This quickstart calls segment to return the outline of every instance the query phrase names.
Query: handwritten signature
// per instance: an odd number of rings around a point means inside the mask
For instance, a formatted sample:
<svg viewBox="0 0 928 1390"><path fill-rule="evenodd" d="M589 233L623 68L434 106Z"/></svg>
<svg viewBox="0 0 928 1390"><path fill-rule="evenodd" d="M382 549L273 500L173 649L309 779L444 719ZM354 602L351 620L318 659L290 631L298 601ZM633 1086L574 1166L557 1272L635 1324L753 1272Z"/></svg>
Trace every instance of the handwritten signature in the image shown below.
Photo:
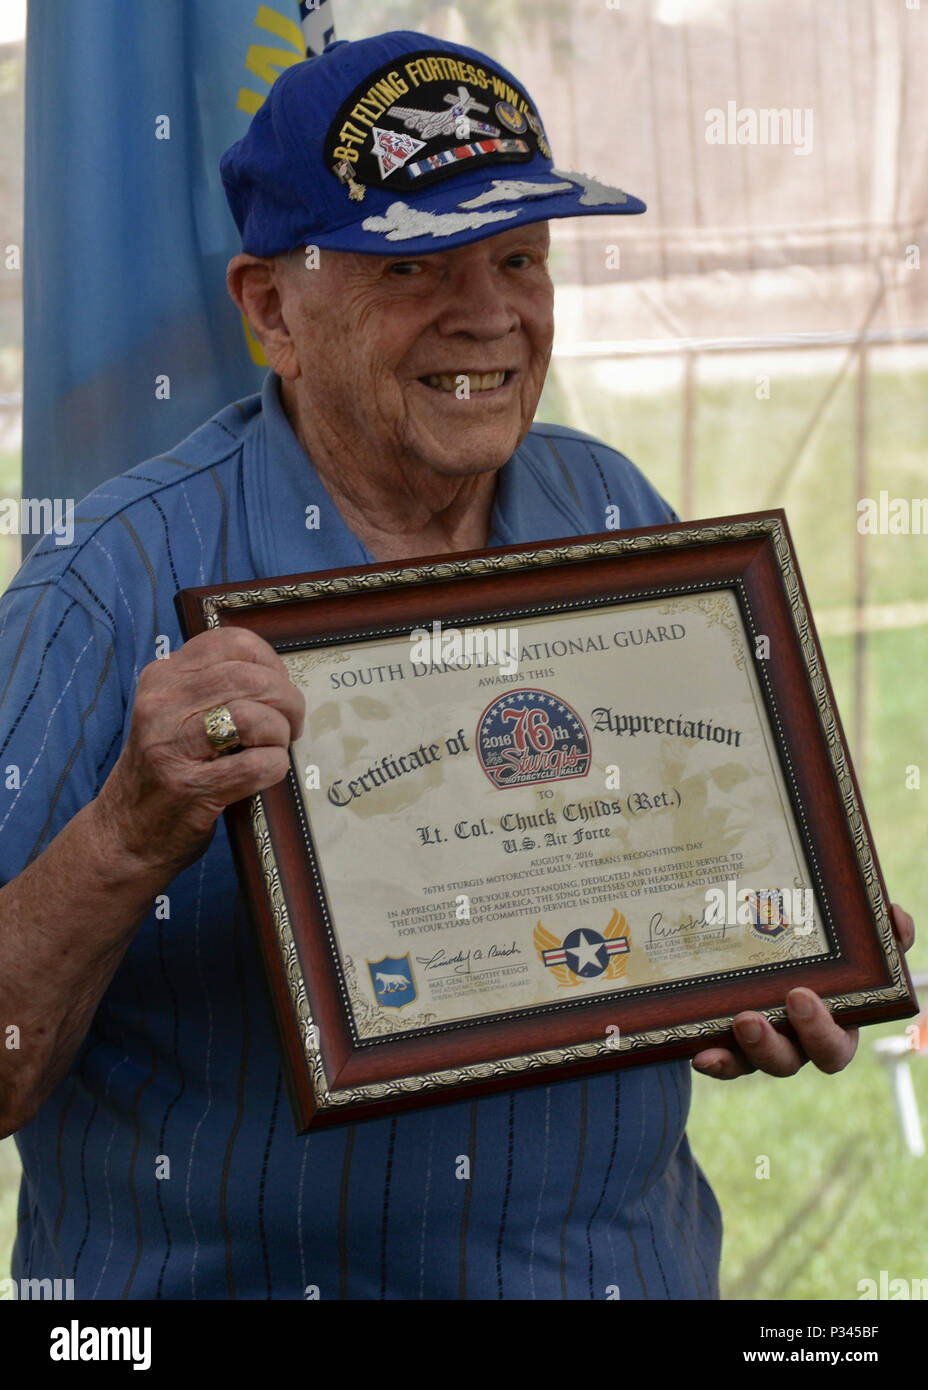
<svg viewBox="0 0 928 1390"><path fill-rule="evenodd" d="M444 969L450 969L457 974L470 974L474 964L479 969L489 969L493 966L484 962L491 962L499 958L512 957L523 952L513 941L492 943L485 951L481 948L465 949L449 954L444 948L440 948L430 957L416 956L417 963L423 966L426 971Z"/></svg>
<svg viewBox="0 0 928 1390"><path fill-rule="evenodd" d="M649 924L649 941L678 937L690 932L699 933L703 932L720 940L725 939L726 924L706 921L706 907L698 917L690 916L674 926L663 923L663 914L659 912L653 914Z"/></svg>

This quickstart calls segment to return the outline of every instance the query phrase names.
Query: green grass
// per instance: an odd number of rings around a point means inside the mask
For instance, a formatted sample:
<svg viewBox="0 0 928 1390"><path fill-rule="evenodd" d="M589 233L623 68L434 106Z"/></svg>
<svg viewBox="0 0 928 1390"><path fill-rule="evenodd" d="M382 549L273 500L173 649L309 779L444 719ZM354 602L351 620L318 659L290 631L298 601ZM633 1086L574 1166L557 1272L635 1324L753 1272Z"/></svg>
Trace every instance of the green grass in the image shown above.
<svg viewBox="0 0 928 1390"><path fill-rule="evenodd" d="M755 399L753 379L699 385L695 398L693 452L693 500L688 519L783 507L787 514L810 599L817 609L848 605L853 599L857 540L856 379L851 374L840 384L784 486L776 486L832 378L812 372L807 377L779 379L772 374L770 400ZM634 461L682 516L684 495L682 390L635 396L621 392L622 362L612 364L614 390L603 384L610 377L586 361L559 358L547 384L538 416L556 423L570 424L614 444ZM864 495L877 498L880 490L909 499L928 495L925 467L925 441L928 437L928 372L870 372L867 487ZM868 603L880 604L928 596L928 538L914 535L866 536L863 549ZM757 371L775 373L775 354L756 360Z"/></svg>
<svg viewBox="0 0 928 1390"><path fill-rule="evenodd" d="M0 1253L0 1281L9 1277L9 1256L15 1236L17 1221L17 1209L20 1168L18 1152L12 1138L0 1141Z"/></svg>
<svg viewBox="0 0 928 1390"><path fill-rule="evenodd" d="M21 494L21 452L17 450L0 451L0 498L19 498ZM0 594L7 588L20 564L21 546L21 539L19 535L0 534Z"/></svg>
<svg viewBox="0 0 928 1390"><path fill-rule="evenodd" d="M863 1029L858 1056L845 1073L829 1077L806 1067L796 1077L780 1080L756 1075L728 1084L696 1076L690 1134L693 1147L720 1199L726 1228L722 1275L723 1295L732 1299L857 1299L859 1279L928 1277L928 1236L923 1201L928 1159L912 1159L902 1146L888 1074L872 1053L876 1036L901 1032L901 1023ZM756 367L771 372L771 399L756 401L752 380L699 386L696 393L692 517L785 507L813 608L818 616L852 604L859 538L856 529L856 383L852 375L839 386L792 474L775 496L772 490L828 383L826 375L779 379L775 361ZM924 899L924 856L928 827L928 755L924 734L925 674L928 669L928 626L871 632L865 645L865 743L852 751L859 765L865 804L890 895L919 917ZM604 389L587 364L560 360L549 380L539 417L574 425L614 443L632 458L679 511L683 507L680 393L630 395ZM914 497L926 494L924 441L928 438L928 374L874 372L870 380L869 494ZM862 547L869 604L928 599L928 536L875 536ZM849 738L855 723L853 638L827 637L823 643L836 698ZM0 1250L9 1249L15 1227L16 1153L8 1140L0 1145ZM928 1132L928 1058L914 1057L912 1067L923 1120ZM15 496L15 458L0 457L0 492ZM909 958L913 970L928 970L928 929ZM906 788L906 768L919 766L924 789ZM0 565L11 541L17 567L19 538L0 538ZM770 1179L755 1177L758 1155L769 1157Z"/></svg>
<svg viewBox="0 0 928 1390"><path fill-rule="evenodd" d="M727 1083L696 1076L689 1132L691 1145L719 1199L724 1223L722 1294L727 1299L859 1299L858 1281L888 1272L889 1278L914 1279L928 1277L928 1234L923 1217L926 1158L913 1158L902 1143L888 1073L872 1052L875 1037L900 1031L898 1024L863 1029L856 1059L843 1073L829 1077L806 1066L794 1077L781 1079L756 1074ZM923 1123L928 1132L928 1058L914 1058L912 1067ZM769 1178L757 1177L759 1155L769 1158Z"/></svg>

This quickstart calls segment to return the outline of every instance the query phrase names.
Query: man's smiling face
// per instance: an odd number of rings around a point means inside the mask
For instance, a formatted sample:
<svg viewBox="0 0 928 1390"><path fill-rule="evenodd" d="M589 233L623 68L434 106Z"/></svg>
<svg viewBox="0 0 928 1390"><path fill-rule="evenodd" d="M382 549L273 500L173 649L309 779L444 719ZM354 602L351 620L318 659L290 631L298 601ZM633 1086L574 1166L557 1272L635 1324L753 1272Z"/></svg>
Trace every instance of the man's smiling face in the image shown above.
<svg viewBox="0 0 928 1390"><path fill-rule="evenodd" d="M300 251L283 261L284 316L293 339L300 375L288 383L301 417L324 424L344 445L378 459L403 459L404 470L426 468L453 478L500 468L507 461L530 428L541 393L553 343L553 288L547 271L548 225L542 222L502 232L467 246L412 257L364 255L321 250L318 269L307 269Z"/></svg>

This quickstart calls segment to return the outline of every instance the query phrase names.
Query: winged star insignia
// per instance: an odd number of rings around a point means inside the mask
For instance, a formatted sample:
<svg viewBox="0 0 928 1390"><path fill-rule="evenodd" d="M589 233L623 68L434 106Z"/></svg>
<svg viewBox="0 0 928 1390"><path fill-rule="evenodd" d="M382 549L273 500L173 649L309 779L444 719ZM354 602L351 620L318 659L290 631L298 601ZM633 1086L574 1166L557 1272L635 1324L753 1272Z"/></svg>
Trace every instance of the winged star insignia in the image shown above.
<svg viewBox="0 0 928 1390"><path fill-rule="evenodd" d="M535 947L544 965L552 970L559 986L570 987L594 978L617 979L625 974L630 947L628 923L624 916L615 909L603 933L588 927L574 929L559 943L556 937L538 922L533 937Z"/></svg>

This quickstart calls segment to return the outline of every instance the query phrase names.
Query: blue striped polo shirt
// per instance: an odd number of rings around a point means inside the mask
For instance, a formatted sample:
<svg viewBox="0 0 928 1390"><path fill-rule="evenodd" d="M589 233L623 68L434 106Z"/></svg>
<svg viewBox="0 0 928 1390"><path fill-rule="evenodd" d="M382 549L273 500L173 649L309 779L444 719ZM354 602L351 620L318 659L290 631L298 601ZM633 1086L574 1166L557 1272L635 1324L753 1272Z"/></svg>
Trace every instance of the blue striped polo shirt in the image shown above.
<svg viewBox="0 0 928 1390"><path fill-rule="evenodd" d="M720 1211L684 1134L692 1077L686 1061L649 1065L295 1136L258 959L222 820L207 852L177 877L141 926L108 989L69 1073L17 1138L24 1170L12 1271L15 1278L72 1278L78 1299L669 1299L718 1297ZM294 434L280 403L278 377L269 372L262 392L226 407L175 449L108 481L77 505L72 545L43 537L0 602L0 641L6 673L0 680L0 767L18 766L19 782L0 803L0 882L18 874L101 788L127 737L138 673L155 658L158 637L181 644L172 598L179 588L370 563L373 558L342 519ZM619 506L622 527L659 523L673 513L626 458L594 439L566 428L537 424L499 474L489 545L568 537L605 529L606 506ZM307 507L319 506L319 529L306 529Z"/></svg>

